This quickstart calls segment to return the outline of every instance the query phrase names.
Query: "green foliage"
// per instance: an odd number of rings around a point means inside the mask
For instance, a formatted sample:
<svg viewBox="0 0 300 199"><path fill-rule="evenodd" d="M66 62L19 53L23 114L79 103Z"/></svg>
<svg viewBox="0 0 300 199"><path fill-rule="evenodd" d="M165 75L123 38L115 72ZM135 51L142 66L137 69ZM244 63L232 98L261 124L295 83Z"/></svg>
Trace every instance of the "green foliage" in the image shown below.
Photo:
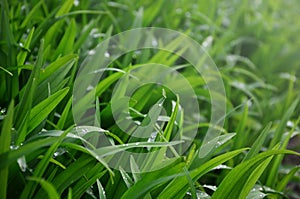
<svg viewBox="0 0 300 199"><path fill-rule="evenodd" d="M138 198L248 198L299 198L299 190L291 190L288 185L300 184L299 166L289 164L284 160L291 155L299 158L299 147L290 148L291 139L299 140L300 85L299 80L299 53L300 39L299 4L296 0L284 1L271 1L161 0L156 1L118 0L114 1L34 0L30 1L0 0L0 7L0 176L0 198ZM103 71L102 79L80 99L75 99L71 92L78 86L74 82L83 61L102 40L129 29L149 26L168 28L183 32L201 44L218 66L225 85L227 110L224 127L210 124L211 112L210 95L205 82L180 55L186 53L187 48L180 49L176 54L157 49L141 49L121 56ZM118 126L113 115L111 98L116 84L122 77L134 78L127 74L149 63L164 64L180 72L195 91L201 115L186 115L179 95L165 87L152 84L144 85L131 96L129 114L139 127L135 129L130 126L125 130ZM183 141L171 141L176 135L185 140L185 133L195 129L198 134L184 154L177 154ZM218 143L212 150L209 143L202 142L206 131L210 126L221 134L211 141ZM74 112L85 117L82 122L96 116L91 126L76 126L73 117ZM128 156L120 157L119 153L124 151L140 153L154 152L145 162L142 157ZM105 136L111 145L97 148L95 136ZM115 160L128 163L128 168L111 168L110 163ZM200 117L200 124L182 125L190 117ZM167 44L170 49L177 49L181 41L176 39ZM139 34L135 37L124 39L133 46L137 45ZM96 105L95 113L85 113L90 107L92 102ZM152 135L149 139L137 138L138 134ZM117 92L124 93L127 85L123 84ZM180 82L174 82L176 88L184 90ZM90 82L82 79L82 86ZM75 100L77 104L75 109L71 106ZM108 46L98 51L106 52ZM172 80L172 73L165 77ZM94 64L103 61L96 58ZM167 158L166 154L172 154L172 158ZM154 45L161 45L161 40Z"/></svg>

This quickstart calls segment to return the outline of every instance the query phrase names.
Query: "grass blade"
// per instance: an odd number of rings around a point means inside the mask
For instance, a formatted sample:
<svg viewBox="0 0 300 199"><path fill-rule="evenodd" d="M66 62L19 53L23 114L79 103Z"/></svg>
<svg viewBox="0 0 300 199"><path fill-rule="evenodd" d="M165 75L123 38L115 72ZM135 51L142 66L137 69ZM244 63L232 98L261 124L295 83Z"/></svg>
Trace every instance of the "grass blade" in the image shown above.
<svg viewBox="0 0 300 199"><path fill-rule="evenodd" d="M60 198L53 185L50 183L41 178L33 177L28 177L27 179L31 181L35 181L39 183L40 183L41 187L47 192L49 199L60 199Z"/></svg>
<svg viewBox="0 0 300 199"><path fill-rule="evenodd" d="M0 140L0 154L2 154L10 150L11 138L11 131L13 124L13 117L14 105L14 101L12 101L9 106L7 114L5 119L4 120L3 126L1 131ZM0 198L6 198L7 185L8 175L8 166L5 167L0 169Z"/></svg>
<svg viewBox="0 0 300 199"><path fill-rule="evenodd" d="M241 194L244 187L246 187L246 190L250 192L250 191L254 184L253 183L254 180L257 180L260 175L255 176L256 178L252 180L250 178L249 184L246 184L248 180L252 173L254 173L253 175L257 175L253 172L253 171L257 169L258 166L259 168L259 175L264 170L267 165L268 161L265 161L269 158L279 154L296 154L300 156L300 154L297 153L289 150L271 150L264 152L240 164L232 170L230 172L224 179L221 183L216 191L212 196L212 199L219 198L239 198L240 194ZM243 192L243 195L245 199L246 192ZM251 187L250 189L249 191L249 187Z"/></svg>
<svg viewBox="0 0 300 199"><path fill-rule="evenodd" d="M44 41L42 40L41 39L40 49L39 47L38 57L34 68L31 74L25 89L23 96L21 98L20 102L17 107L16 114L15 122L15 126L17 130L20 130L19 135L16 141L16 144L19 145L25 140L27 133L28 117L25 116L29 113L30 113L32 105L32 102L39 78L40 74L40 70L42 66L43 62Z"/></svg>
<svg viewBox="0 0 300 199"><path fill-rule="evenodd" d="M233 151L232 151L218 156L208 161L194 170L190 171L191 178L195 181L215 167L229 160L242 152L247 149L241 149ZM170 183L168 185L160 194L160 195L157 197L161 199L166 198L183 197L187 191L189 187L189 183L187 178L185 177L187 176L181 176L176 178Z"/></svg>
<svg viewBox="0 0 300 199"><path fill-rule="evenodd" d="M284 191L284 190L287 185L291 180L296 173L296 172L300 170L300 166L298 166L294 168L285 176L284 176L282 180L278 183L277 188L276 190L280 191Z"/></svg>
<svg viewBox="0 0 300 199"><path fill-rule="evenodd" d="M55 93L48 98L43 101L34 107L33 108L30 113L29 130L28 132L30 132L40 124L55 108L67 94L69 90L69 88L65 88Z"/></svg>
<svg viewBox="0 0 300 199"><path fill-rule="evenodd" d="M262 147L265 140L268 134L272 124L271 121L262 131L261 133L255 142L252 146L250 150L247 154L243 160L244 161L249 159L255 156L259 153L259 151Z"/></svg>
<svg viewBox="0 0 300 199"><path fill-rule="evenodd" d="M34 177L41 178L47 168L48 164L49 164L52 157L54 153L65 137L69 132L72 129L70 128L64 132L56 141L47 151L43 158L39 163L34 171L33 176ZM22 193L20 198L22 199L31 198L34 194L37 187L37 184L32 182L29 182L25 187Z"/></svg>

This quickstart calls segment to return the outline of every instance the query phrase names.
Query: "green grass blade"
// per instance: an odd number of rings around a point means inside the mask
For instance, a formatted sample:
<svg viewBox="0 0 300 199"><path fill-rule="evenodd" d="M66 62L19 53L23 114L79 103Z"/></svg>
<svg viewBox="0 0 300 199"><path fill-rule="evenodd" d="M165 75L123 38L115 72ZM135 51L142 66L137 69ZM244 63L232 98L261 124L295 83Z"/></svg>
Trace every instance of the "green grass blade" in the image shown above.
<svg viewBox="0 0 300 199"><path fill-rule="evenodd" d="M271 164L269 169L268 171L268 175L266 183L266 185L272 188L274 188L277 181L278 173L280 165L283 159L283 155L278 155L280 156L275 157ZM286 149L288 145L288 143L296 127L299 123L300 119L300 116L294 125L289 132L288 136L286 136L285 140L284 140L280 149Z"/></svg>
<svg viewBox="0 0 300 199"><path fill-rule="evenodd" d="M248 116L248 110L249 108L247 102L244 107L244 110L238 126L236 131L237 133L237 134L234 139L234 149L237 149L243 147L243 146L245 139L244 139L246 127L247 124L246 124Z"/></svg>
<svg viewBox="0 0 300 199"><path fill-rule="evenodd" d="M296 173L296 172L300 170L300 166L296 166L298 167L293 167L295 168L291 169L289 173L281 179L277 186L277 189L276 190L280 191L284 191L284 190L293 177Z"/></svg>
<svg viewBox="0 0 300 199"><path fill-rule="evenodd" d="M82 196L86 191L87 190L100 178L107 172L105 171L99 172L99 168L98 170L93 171L93 175L87 178L88 179L83 179L83 181L81 182L79 181L74 187L73 198L75 199L79 198L78 199L82 198Z"/></svg>
<svg viewBox="0 0 300 199"><path fill-rule="evenodd" d="M44 147L52 145L58 138L54 137L56 138L47 138L31 142L24 145L20 147L16 150L11 151L0 155L0 159L6 161L0 161L0 169L2 169L8 166L14 162L16 162L19 157L28 155L29 154L34 152L35 151Z"/></svg>
<svg viewBox="0 0 300 199"><path fill-rule="evenodd" d="M251 190L255 184L258 180L261 175L269 164L273 157L271 156L265 160L256 168L254 170L248 178L248 179L245 184L239 196L239 198L243 199L247 197L249 194Z"/></svg>
<svg viewBox="0 0 300 199"><path fill-rule="evenodd" d="M95 27L97 22L99 21L100 17L97 17L97 18L90 21L89 24L88 23L82 31L81 34L74 44L74 50L75 52L81 47L88 37L93 28Z"/></svg>
<svg viewBox="0 0 300 199"><path fill-rule="evenodd" d="M71 97L65 106L65 107L62 113L58 122L57 121L57 126L59 129L63 129L67 120L68 116L69 115L72 103L72 97Z"/></svg>
<svg viewBox="0 0 300 199"><path fill-rule="evenodd" d="M66 198L71 199L73 198L72 195L72 188L69 188L68 193L68 197Z"/></svg>
<svg viewBox="0 0 300 199"><path fill-rule="evenodd" d="M17 57L17 60L18 66L24 65L24 63L26 59L28 52L29 50L30 52L29 46L30 48L30 44L34 33L35 28L33 27L29 33L27 39L25 40L24 47L23 45L24 50L19 53Z"/></svg>
<svg viewBox="0 0 300 199"><path fill-rule="evenodd" d="M4 122L1 130L0 141L0 154L2 154L10 150L11 138L11 132L13 124L13 117L14 105L14 101L12 101L9 106L7 114L4 120ZM6 198L8 175L8 166L5 167L0 169L0 198ZM5 159L1 159L2 161Z"/></svg>
<svg viewBox="0 0 300 199"><path fill-rule="evenodd" d="M41 82L47 79L48 78L58 70L63 67L64 67L69 63L78 59L78 55L73 54L69 54L62 57L60 57L56 60L48 65L46 68L41 71L40 76L39 82Z"/></svg>
<svg viewBox="0 0 300 199"><path fill-rule="evenodd" d="M185 164L184 163L180 163L176 160L174 163L160 170L152 172L147 175L143 176L141 180L134 184L131 188L126 191L122 197L122 199L137 199L142 197L143 196L153 188L158 185L164 184L165 183L173 179L179 175L183 175L185 174L181 174L183 168Z"/></svg>
<svg viewBox="0 0 300 199"><path fill-rule="evenodd" d="M128 189L129 188L134 184L134 182L131 178L122 167L119 167L119 170L121 174L122 178L125 183Z"/></svg>
<svg viewBox="0 0 300 199"><path fill-rule="evenodd" d="M55 40L58 35L58 30L62 29L62 27L64 23L63 21L57 21L54 25L46 28L47 32L45 36L45 46L51 45L52 41L56 41ZM58 9L60 10L54 11L53 16L55 13L55 19L59 20L59 16L66 14L70 11L73 5L74 0L68 0L63 3L63 5ZM51 19L51 18L47 20L44 21L50 21Z"/></svg>
<svg viewBox="0 0 300 199"><path fill-rule="evenodd" d="M70 127L69 129L64 132L56 141L47 151L43 158L39 163L35 169L33 175L33 177L41 178L46 170L48 166L53 155L59 146L71 129ZM37 184L33 182L29 182L25 187L22 193L20 198L22 199L31 198L34 194L37 187Z"/></svg>
<svg viewBox="0 0 300 199"><path fill-rule="evenodd" d="M176 119L179 108L180 100L178 95L177 98L176 103L174 109L175 110L173 110L167 125L164 131L164 137L166 140L170 140L174 126ZM161 140L162 142L162 139Z"/></svg>
<svg viewBox="0 0 300 199"><path fill-rule="evenodd" d="M84 155L80 157L76 160L76 161L72 163L62 172L56 176L53 180L53 184L54 184L56 188L58 193L60 194L71 185L71 184L79 179L94 166L95 162L94 158L89 156ZM76 173L76 175L73 174Z"/></svg>
<svg viewBox="0 0 300 199"><path fill-rule="evenodd" d="M102 186L100 181L97 179L97 185L99 194L99 198L102 199L106 199L105 191L104 190L103 186Z"/></svg>
<svg viewBox="0 0 300 199"><path fill-rule="evenodd" d="M40 9L41 4L42 6L43 1L39 1L31 10L26 16L21 25L19 26L22 28L24 28L30 24L30 21L33 21L33 19L38 11L40 11L37 9Z"/></svg>
<svg viewBox="0 0 300 199"><path fill-rule="evenodd" d="M295 100L288 109L285 113L281 119L279 126L280 127L277 127L275 132L274 135L273 140L272 138L271 142L269 146L269 149L273 147L279 142L280 142L285 129L286 125L287 122L294 112L295 108L299 105L298 102L299 104L300 97L297 97Z"/></svg>
<svg viewBox="0 0 300 199"><path fill-rule="evenodd" d="M206 162L202 165L195 169L189 172L192 178L194 182L195 181L215 167L231 159L242 152L247 149L241 149L233 151L232 151L218 156ZM183 197L187 191L189 187L188 179L184 176L180 176L172 181L173 182L169 183L167 187L162 191L158 197L162 199L166 198Z"/></svg>
<svg viewBox="0 0 300 199"><path fill-rule="evenodd" d="M273 157L274 155L283 154L291 154L300 155L300 154L297 153L289 150L270 150L265 152L264 152L240 164L232 170L226 176L212 196L212 199L223 197L225 198L238 197L239 197L240 192L241 193L244 186L248 186L249 185L245 184L253 172L256 168L261 166L262 165L264 165L264 161L270 157ZM262 172L265 167L262 166L262 167ZM254 182L250 180L251 184L252 183ZM260 176L256 176L257 179ZM252 186L253 187L254 183Z"/></svg>
<svg viewBox="0 0 300 199"><path fill-rule="evenodd" d="M44 41L42 39L41 42L40 46L36 63L34 68L31 74L27 84L23 95L20 100L20 102L17 107L15 123L16 129L18 130L22 129L20 124L27 125L28 121L24 121L26 114L27 114L31 111L32 103L32 102L39 78L40 74L40 70L42 66L43 62ZM16 144L18 145L24 141L27 133L27 129L25 129L20 132L19 131L19 136L17 139Z"/></svg>
<svg viewBox="0 0 300 199"><path fill-rule="evenodd" d="M244 161L256 156L259 152L259 151L262 147L265 140L268 134L272 124L271 121L262 131L259 136L255 142L252 146L250 150L247 154L243 160Z"/></svg>
<svg viewBox="0 0 300 199"><path fill-rule="evenodd" d="M130 164L131 172L133 176L133 177L135 183L139 181L141 178L140 174L140 170L137 164L136 165L136 161L135 161L133 156L130 156Z"/></svg>
<svg viewBox="0 0 300 199"><path fill-rule="evenodd" d="M30 113L29 130L28 132L30 132L40 124L55 108L67 94L69 90L69 88L65 88L55 93L48 98L43 101L34 107L33 108Z"/></svg>
<svg viewBox="0 0 300 199"><path fill-rule="evenodd" d="M63 4L60 8L58 12L56 13L56 17L60 16L67 13L71 10L72 7L74 2L72 1L74 0L68 0L63 3Z"/></svg>
<svg viewBox="0 0 300 199"><path fill-rule="evenodd" d="M47 192L49 199L60 199L60 198L56 190L52 184L48 182L41 178L33 177L28 177L27 179L31 181L34 181L40 183L41 187Z"/></svg>
<svg viewBox="0 0 300 199"><path fill-rule="evenodd" d="M74 40L75 40L76 32L76 24L74 19L73 19L68 26L65 33L62 38L55 52L54 56L55 58L60 55L66 55L73 52Z"/></svg>

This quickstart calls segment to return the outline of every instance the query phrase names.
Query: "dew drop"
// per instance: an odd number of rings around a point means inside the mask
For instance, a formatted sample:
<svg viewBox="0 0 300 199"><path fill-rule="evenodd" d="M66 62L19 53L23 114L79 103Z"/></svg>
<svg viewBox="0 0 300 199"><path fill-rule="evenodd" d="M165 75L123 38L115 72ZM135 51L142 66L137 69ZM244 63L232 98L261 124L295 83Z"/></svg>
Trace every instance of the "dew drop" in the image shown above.
<svg viewBox="0 0 300 199"><path fill-rule="evenodd" d="M15 150L19 148L19 146L11 145L10 148L11 150Z"/></svg>
<svg viewBox="0 0 300 199"><path fill-rule="evenodd" d="M26 10L26 5L22 5L21 9L22 11Z"/></svg>
<svg viewBox="0 0 300 199"><path fill-rule="evenodd" d="M76 8L79 4L80 3L79 0L74 0L74 3L73 3Z"/></svg>
<svg viewBox="0 0 300 199"><path fill-rule="evenodd" d="M182 9L180 8L178 8L174 11L178 14L181 14L182 13Z"/></svg>
<svg viewBox="0 0 300 199"><path fill-rule="evenodd" d="M89 85L86 90L89 91L93 90L95 88L93 86Z"/></svg>
<svg viewBox="0 0 300 199"><path fill-rule="evenodd" d="M18 157L17 162L22 172L25 172L27 167L27 165L26 161L25 156L23 156L19 158Z"/></svg>
<svg viewBox="0 0 300 199"><path fill-rule="evenodd" d="M291 128L295 125L294 124L292 121L288 121L286 125Z"/></svg>
<svg viewBox="0 0 300 199"><path fill-rule="evenodd" d="M88 52L89 55L93 55L97 52L95 50L91 50L89 51Z"/></svg>
<svg viewBox="0 0 300 199"><path fill-rule="evenodd" d="M107 52L105 52L104 56L108 58L110 57L110 54Z"/></svg>
<svg viewBox="0 0 300 199"><path fill-rule="evenodd" d="M154 47L158 45L158 44L157 40L153 39L151 43L153 45L151 46L155 46Z"/></svg>

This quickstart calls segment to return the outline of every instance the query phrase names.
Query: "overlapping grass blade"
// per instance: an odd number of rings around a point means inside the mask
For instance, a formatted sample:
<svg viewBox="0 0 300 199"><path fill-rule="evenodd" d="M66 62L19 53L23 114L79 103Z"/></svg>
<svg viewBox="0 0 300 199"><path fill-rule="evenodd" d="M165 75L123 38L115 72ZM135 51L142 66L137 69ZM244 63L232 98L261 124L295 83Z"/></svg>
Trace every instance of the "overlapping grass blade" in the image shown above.
<svg viewBox="0 0 300 199"><path fill-rule="evenodd" d="M70 128L64 132L54 143L47 151L43 158L39 163L35 169L33 175L33 177L41 178L46 170L51 158L61 143L65 137L69 132L72 129ZM29 182L25 187L20 197L21 198L31 198L34 194L37 187L37 184L33 182Z"/></svg>
<svg viewBox="0 0 300 199"><path fill-rule="evenodd" d="M30 113L30 119L28 128L28 132L30 132L35 128L50 114L66 95L68 93L69 89L68 87L57 92L50 96L46 99L34 107L32 109Z"/></svg>
<svg viewBox="0 0 300 199"><path fill-rule="evenodd" d="M31 74L27 84L23 95L21 98L20 102L17 107L16 110L16 115L19 116L15 118L15 126L18 131L19 129L19 135L16 141L17 146L18 145L24 141L26 137L27 133L27 126L29 122L27 117L26 116L31 111L33 98L36 90L37 84L38 80L39 82L40 70L41 69L43 62L43 58L44 42L45 41L41 40L40 49L39 47L38 57L34 68Z"/></svg>
<svg viewBox="0 0 300 199"><path fill-rule="evenodd" d="M271 159L274 155L283 154L291 154L300 155L298 153L288 150L277 150L269 150L258 155L240 164L236 167L226 176L212 196L212 199L216 198L225 197L241 197L246 198L246 197L260 176L260 175L265 169ZM250 176L254 178L250 180Z"/></svg>
<svg viewBox="0 0 300 199"><path fill-rule="evenodd" d="M208 172L215 167L231 159L245 150L246 149L240 149L238 150L232 151L218 156L208 161L202 165L197 168L190 171L190 174L193 180L194 181L198 180L203 175ZM183 197L187 191L189 187L187 178L185 176L181 176L176 178L170 183L168 185L160 194L157 198L170 198L179 197Z"/></svg>

